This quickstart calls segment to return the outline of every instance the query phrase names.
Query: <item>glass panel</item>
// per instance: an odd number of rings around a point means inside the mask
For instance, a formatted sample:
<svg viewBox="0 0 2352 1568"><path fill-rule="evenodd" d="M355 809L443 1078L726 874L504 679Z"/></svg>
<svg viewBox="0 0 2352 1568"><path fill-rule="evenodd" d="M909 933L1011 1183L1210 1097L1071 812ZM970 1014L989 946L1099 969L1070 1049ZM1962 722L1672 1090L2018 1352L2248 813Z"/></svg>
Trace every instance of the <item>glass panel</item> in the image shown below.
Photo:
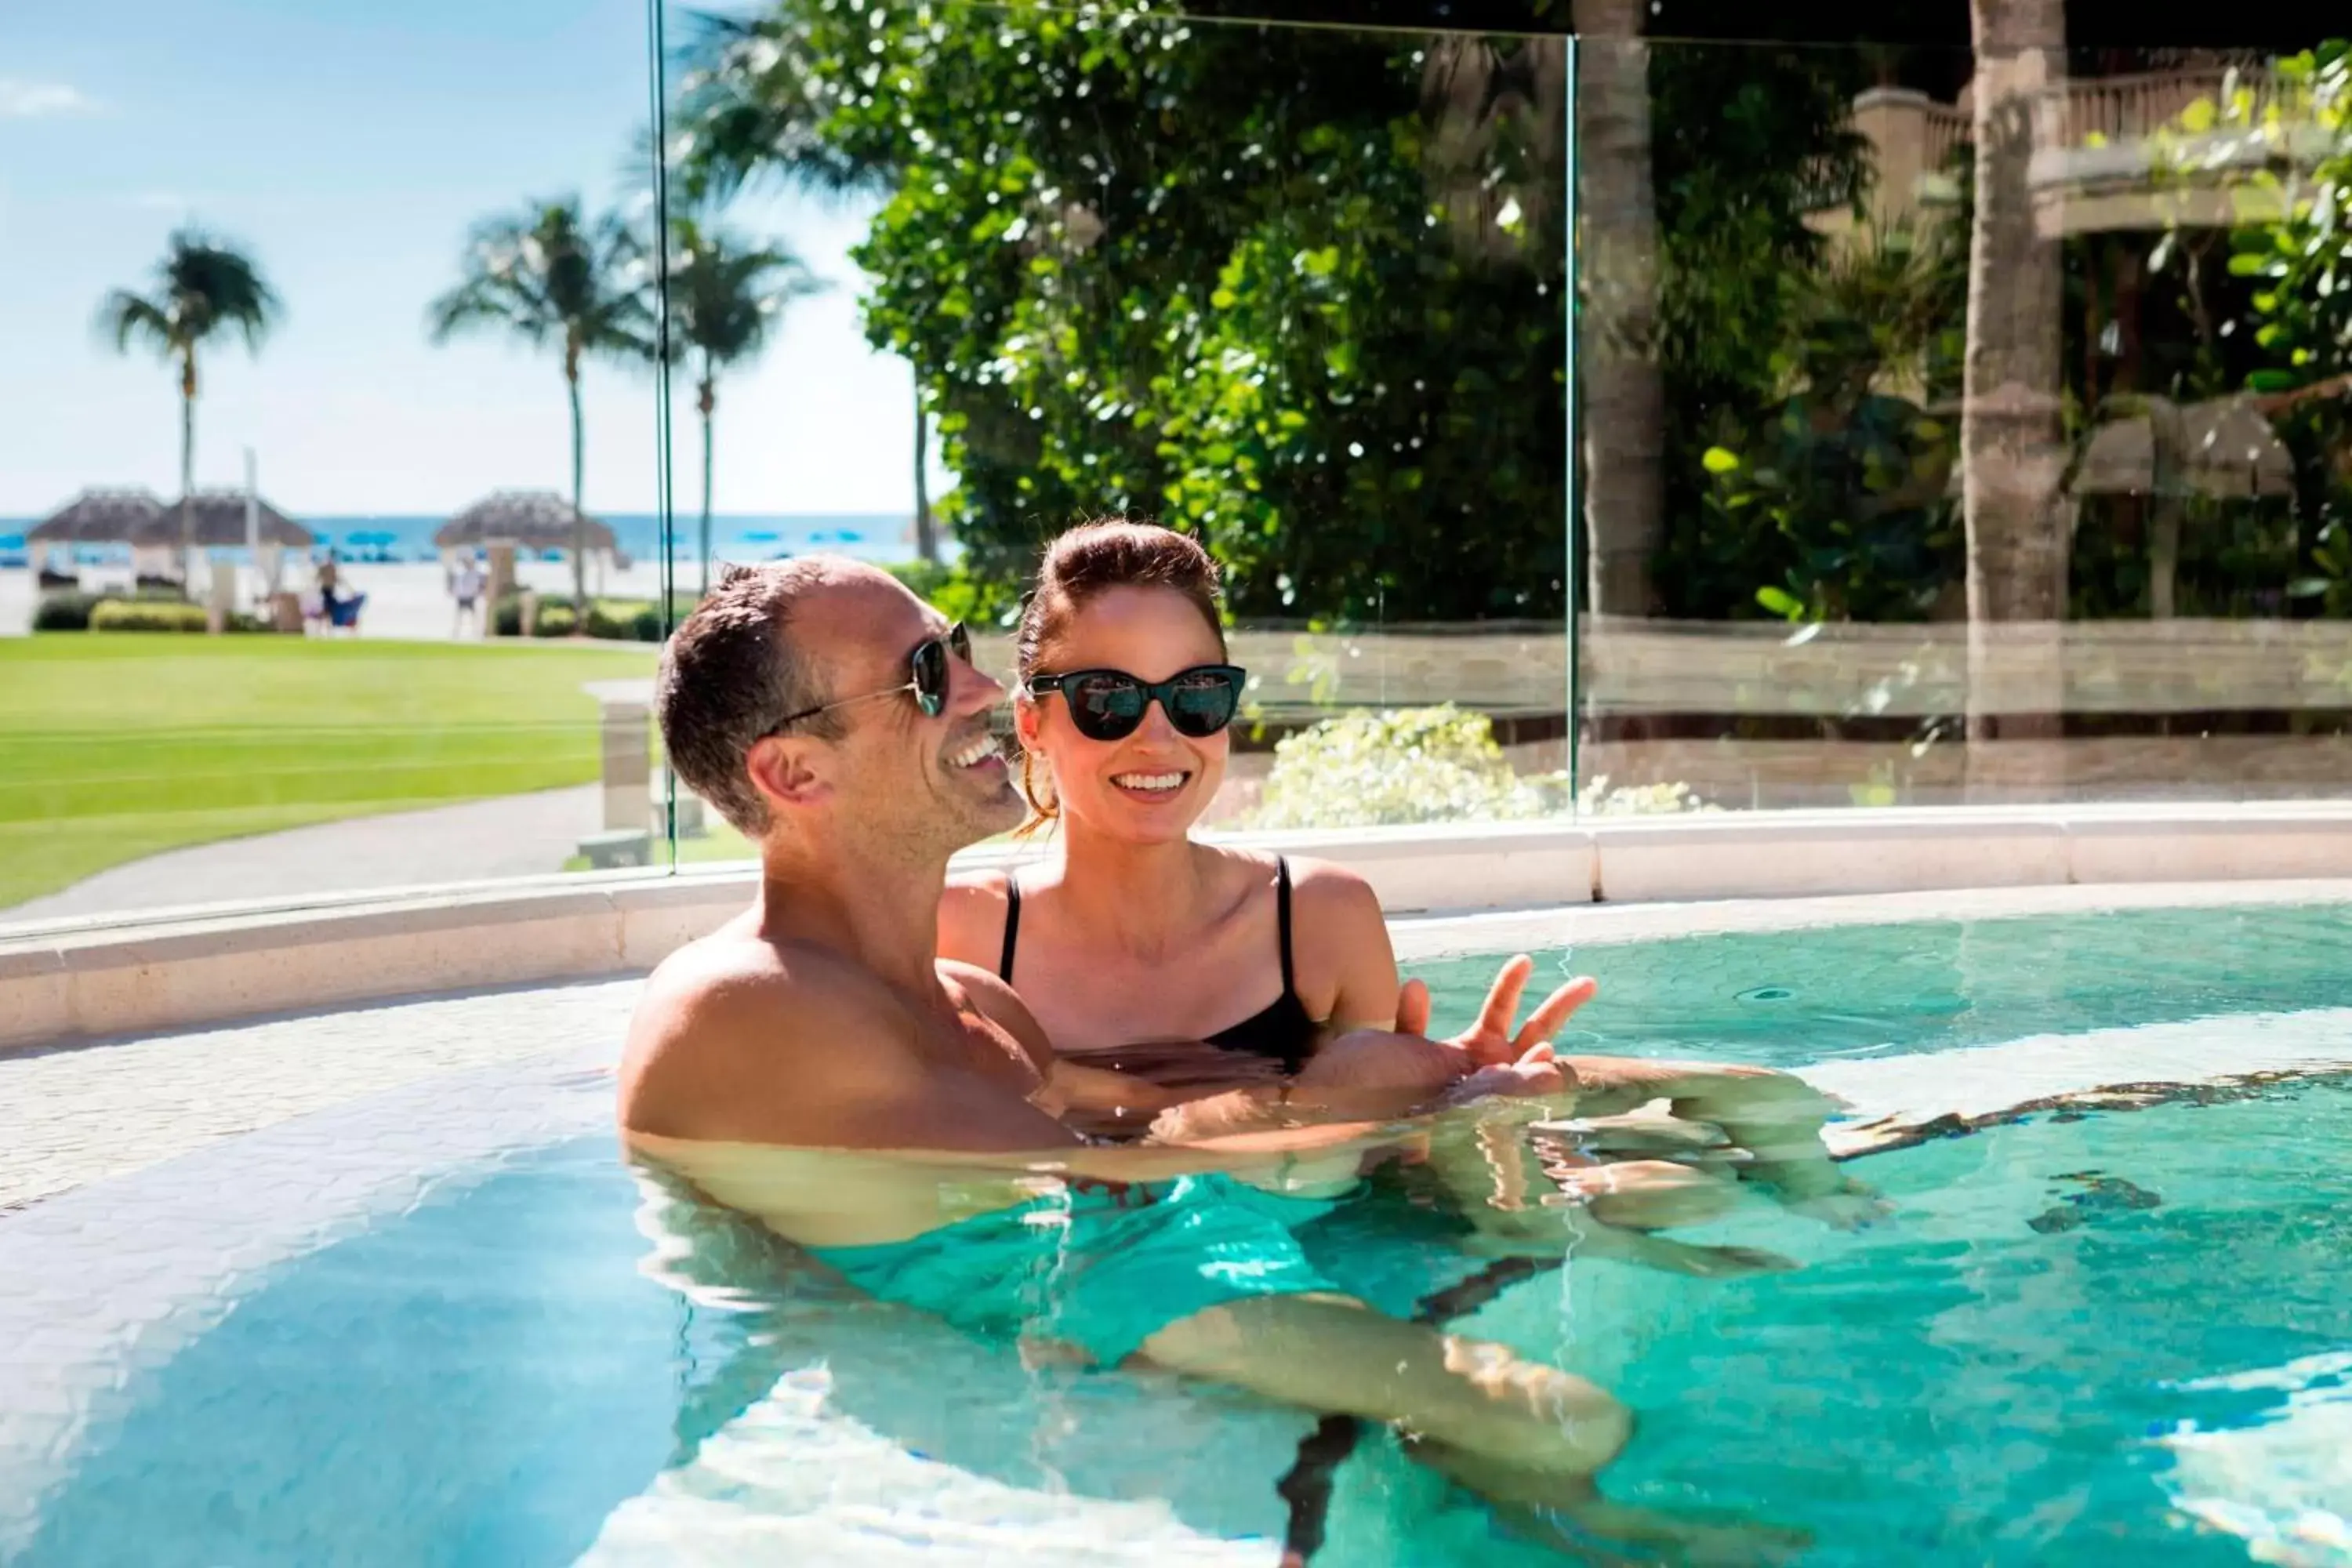
<svg viewBox="0 0 2352 1568"><path fill-rule="evenodd" d="M141 25L109 29L73 9L10 17L0 127L9 245L0 328L23 374L0 394L0 924L71 914L126 918L219 901L282 900L662 859L641 726L604 729L593 687L648 677L658 637L659 472L643 234L650 217L646 23L635 7L431 5L384 17L348 8L144 8ZM573 628L583 586L591 639L511 646L525 620L543 640ZM571 563L574 489L586 504L584 574ZM567 395L566 322L580 329L576 403Z"/></svg>
<svg viewBox="0 0 2352 1568"><path fill-rule="evenodd" d="M2269 51L2065 48L2061 9L2048 6L2046 37L2019 36L1979 58L1938 48L1802 48L1582 39L1579 177L1583 196L1582 473L1594 590L1581 644L1584 784L1679 785L1722 807L2340 795L2347 787L2352 624L2334 226L2344 147L2337 66Z"/></svg>
<svg viewBox="0 0 2352 1568"><path fill-rule="evenodd" d="M983 666L1012 678L1014 626L1045 542L1077 521L1113 514L1164 521L1201 539L1224 570L1231 656L1251 677L1220 787L1198 803L1203 828L1307 827L1546 815L1566 809L1566 40L1299 28L1192 19L940 5L815 4L733 25L670 13L681 57L672 111L678 191L748 237L786 240L834 288L797 306L781 353L808 410L807 461L782 466L757 504L784 512L904 507L904 475L920 469L939 548L903 571L940 607L975 625ZM920 390L931 446L908 458L908 381L873 385L876 348ZM719 541L751 557L826 542L784 526L774 539ZM721 419L719 493L762 459L728 438ZM800 441L792 419L764 428Z"/></svg>

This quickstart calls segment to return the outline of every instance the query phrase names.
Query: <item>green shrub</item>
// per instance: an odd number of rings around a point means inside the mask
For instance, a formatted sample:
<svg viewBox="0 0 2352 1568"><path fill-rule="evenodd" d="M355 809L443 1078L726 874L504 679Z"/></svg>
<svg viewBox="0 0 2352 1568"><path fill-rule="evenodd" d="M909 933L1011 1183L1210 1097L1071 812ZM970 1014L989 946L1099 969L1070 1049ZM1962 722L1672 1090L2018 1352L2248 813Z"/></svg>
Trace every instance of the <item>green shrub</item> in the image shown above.
<svg viewBox="0 0 2352 1568"><path fill-rule="evenodd" d="M634 599L601 599L591 601L584 633L592 638L659 643L666 632L658 601ZM534 619L534 637L563 637L572 636L578 620L569 600L542 595ZM520 626L520 595L510 595L498 601L491 608L490 622L494 636L519 637ZM697 602L691 593L674 595L671 625L689 614Z"/></svg>
<svg viewBox="0 0 2352 1568"><path fill-rule="evenodd" d="M1009 628L1017 622L1021 605L1019 584L974 576L962 563L951 565L919 561L889 564L884 569L951 620L964 621L976 628Z"/></svg>
<svg viewBox="0 0 2352 1568"><path fill-rule="evenodd" d="M663 618L659 605L654 601L634 600L597 600L591 603L585 625L586 635L594 638L659 643L664 637ZM680 618L693 608L690 596L677 611Z"/></svg>
<svg viewBox="0 0 2352 1568"><path fill-rule="evenodd" d="M1465 711L1450 704L1426 708L1359 711L1327 720L1280 742L1251 826L1276 828L1362 826L1473 819L1523 818L1544 815L1564 805L1514 773L1493 736L1491 721L1483 713Z"/></svg>
<svg viewBox="0 0 2352 1568"><path fill-rule="evenodd" d="M607 602L592 600L580 627L586 637L604 640L619 640L631 637L630 624Z"/></svg>
<svg viewBox="0 0 2352 1568"><path fill-rule="evenodd" d="M1515 820L1564 814L1572 806L1580 815L1622 815L1715 810L1680 784L1611 788L1604 774L1576 792L1565 772L1524 777L1515 773L1496 742L1489 716L1446 704L1428 708L1356 711L1324 721L1276 743L1276 759L1249 826L1268 828L1349 827L1465 820Z"/></svg>
<svg viewBox="0 0 2352 1568"><path fill-rule="evenodd" d="M158 600L128 601L108 598L92 606L88 618L88 629L92 632L203 633L208 629L208 616L203 605Z"/></svg>
<svg viewBox="0 0 2352 1568"><path fill-rule="evenodd" d="M569 603L542 601L538 605L533 624L533 635L540 638L564 637L572 636L578 623L576 613Z"/></svg>
<svg viewBox="0 0 2352 1568"><path fill-rule="evenodd" d="M1680 813L1713 813L1721 809L1701 798L1685 783L1663 783L1647 785L1610 787L1607 774L1596 776L1577 792L1577 812L1580 816L1656 815Z"/></svg>
<svg viewBox="0 0 2352 1568"><path fill-rule="evenodd" d="M104 598L99 594L76 591L64 591L44 595L37 604L30 626L33 632L84 632L89 630L91 612Z"/></svg>

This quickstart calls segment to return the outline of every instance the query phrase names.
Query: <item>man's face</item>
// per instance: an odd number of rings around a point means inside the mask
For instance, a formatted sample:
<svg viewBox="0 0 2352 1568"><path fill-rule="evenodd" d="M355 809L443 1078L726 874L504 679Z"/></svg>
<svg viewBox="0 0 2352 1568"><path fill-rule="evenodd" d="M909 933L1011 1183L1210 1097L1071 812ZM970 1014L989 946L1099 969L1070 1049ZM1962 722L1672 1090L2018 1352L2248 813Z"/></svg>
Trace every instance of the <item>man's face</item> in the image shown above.
<svg viewBox="0 0 2352 1568"><path fill-rule="evenodd" d="M828 743L824 763L835 786L829 807L840 827L911 848L948 853L1017 826L1025 813L990 729L990 718L1005 696L1002 685L950 653L945 701L938 716L925 715L912 689L891 691L910 682L917 647L949 631L945 619L887 574L857 574L803 603L789 633L802 654L822 673L820 691L828 703L864 697L833 711L844 733Z"/></svg>

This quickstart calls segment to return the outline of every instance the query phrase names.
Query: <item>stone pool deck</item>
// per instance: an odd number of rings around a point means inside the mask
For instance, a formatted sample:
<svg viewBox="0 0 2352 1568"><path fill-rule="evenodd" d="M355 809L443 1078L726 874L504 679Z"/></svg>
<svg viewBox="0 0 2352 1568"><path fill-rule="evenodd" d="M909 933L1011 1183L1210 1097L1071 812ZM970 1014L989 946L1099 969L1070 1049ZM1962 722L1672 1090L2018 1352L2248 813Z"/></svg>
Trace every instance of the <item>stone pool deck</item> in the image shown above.
<svg viewBox="0 0 2352 1568"><path fill-rule="evenodd" d="M87 1184L131 1172L301 1116L447 1074L599 1046L616 1055L640 982L630 979L402 1002L218 1027L15 1053L0 1059L0 1214Z"/></svg>

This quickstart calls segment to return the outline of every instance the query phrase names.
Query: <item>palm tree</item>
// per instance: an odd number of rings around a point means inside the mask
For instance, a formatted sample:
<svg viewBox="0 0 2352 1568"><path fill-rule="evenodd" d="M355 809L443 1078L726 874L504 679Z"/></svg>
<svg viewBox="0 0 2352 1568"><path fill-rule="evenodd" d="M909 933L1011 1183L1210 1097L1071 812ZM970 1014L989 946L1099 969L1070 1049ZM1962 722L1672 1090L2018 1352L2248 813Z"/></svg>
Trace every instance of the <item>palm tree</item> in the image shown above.
<svg viewBox="0 0 2352 1568"><path fill-rule="evenodd" d="M843 91L806 47L805 33L784 5L751 18L699 14L672 123L677 129L665 153L675 171L676 187L689 200L724 199L760 177L773 177L798 190L831 200L874 198L896 189L898 169L845 153L823 130ZM929 420L922 391L923 373L910 344L908 356L915 376L913 465L918 554L925 561L937 561L938 542L928 491Z"/></svg>
<svg viewBox="0 0 2352 1568"><path fill-rule="evenodd" d="M1997 738L2057 740L2063 698L2055 628L2064 612L2069 533L2060 490L2067 457L2061 423L2061 247L2038 230L2028 171L2053 90L2063 85L2064 0L1970 0L1976 72L1971 91L1975 155L1961 427L1969 640L1969 752L1972 781L1993 783L1988 741ZM2046 789L2054 755L2036 755L2024 781ZM1996 663L2014 663L2019 681L1996 682ZM2035 623L2037 631L2024 634L2015 623ZM2041 647L2019 647L2027 636Z"/></svg>
<svg viewBox="0 0 2352 1568"><path fill-rule="evenodd" d="M179 365L182 399L180 574L184 588L194 543L193 516L194 413L199 388L197 348L226 330L236 329L253 353L281 313L279 303L249 256L190 226L173 232L156 275L157 289L151 296L117 289L102 302L99 325L119 352L127 352L135 339L145 343L165 361Z"/></svg>
<svg viewBox="0 0 2352 1568"><path fill-rule="evenodd" d="M718 375L721 368L756 356L765 348L771 331L792 300L821 291L825 287L787 247L756 245L687 216L672 220L669 307L675 350L692 358L702 434L701 504L699 534L700 591L708 594L711 549L713 426Z"/></svg>
<svg viewBox="0 0 2352 1568"><path fill-rule="evenodd" d="M1655 347L1659 240L1653 176L1649 53L1642 35L1649 8L1639 0L1574 0L1571 16L1578 36L1576 95L1579 247L1582 254L1579 376L1588 561L1587 611L1596 616L1646 616L1652 609L1651 561L1664 537L1663 460L1665 395Z"/></svg>
<svg viewBox="0 0 2352 1568"><path fill-rule="evenodd" d="M461 283L432 302L428 311L431 339L441 343L464 331L502 327L536 347L560 345L570 406L574 531L572 559L575 609L585 617L587 532L583 500L584 437L581 400L581 363L592 353L632 362L652 356L652 315L645 300L645 249L617 216L585 216L577 195L532 204L520 212L494 216L478 224L467 245Z"/></svg>

